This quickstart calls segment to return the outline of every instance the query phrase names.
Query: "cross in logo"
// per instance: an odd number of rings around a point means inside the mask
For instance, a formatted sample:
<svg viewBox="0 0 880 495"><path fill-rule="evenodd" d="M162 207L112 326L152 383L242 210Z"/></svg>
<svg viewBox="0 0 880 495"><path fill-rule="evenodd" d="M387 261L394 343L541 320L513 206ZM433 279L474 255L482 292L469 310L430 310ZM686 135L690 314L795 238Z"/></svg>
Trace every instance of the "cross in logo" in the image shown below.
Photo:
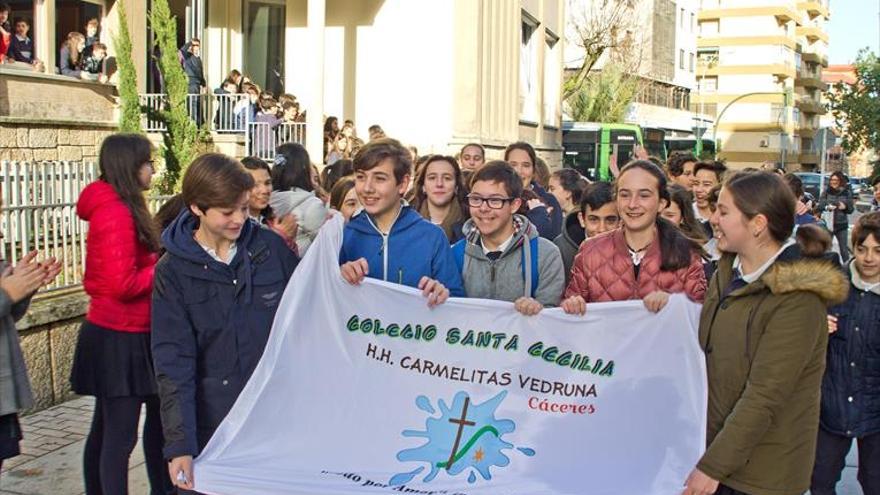
<svg viewBox="0 0 880 495"><path fill-rule="evenodd" d="M457 419L449 419L449 422L458 425L458 430L450 456L446 466L447 471L451 468L459 446L464 426L474 426L475 422L466 420L467 416L467 412L469 405L469 397L466 396L463 406L461 418Z"/></svg>

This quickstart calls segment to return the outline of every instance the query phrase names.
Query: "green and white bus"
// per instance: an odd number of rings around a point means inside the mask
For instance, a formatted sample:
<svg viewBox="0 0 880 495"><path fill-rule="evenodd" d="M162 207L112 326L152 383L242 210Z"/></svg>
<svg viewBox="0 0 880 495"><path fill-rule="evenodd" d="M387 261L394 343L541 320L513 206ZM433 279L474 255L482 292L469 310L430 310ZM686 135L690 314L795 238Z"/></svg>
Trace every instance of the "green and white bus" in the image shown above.
<svg viewBox="0 0 880 495"><path fill-rule="evenodd" d="M667 137L665 140L665 146L668 153L677 152L689 152L701 159L714 159L716 152L714 142L710 139L705 138L698 140L692 135L687 137Z"/></svg>
<svg viewBox="0 0 880 495"><path fill-rule="evenodd" d="M612 181L611 162L613 157L617 167L621 168L633 158L636 146L644 146L643 134L640 126L632 124L617 124L582 122L570 122L564 121L562 127L562 139L564 151L563 166L578 170L582 175L593 180Z"/></svg>

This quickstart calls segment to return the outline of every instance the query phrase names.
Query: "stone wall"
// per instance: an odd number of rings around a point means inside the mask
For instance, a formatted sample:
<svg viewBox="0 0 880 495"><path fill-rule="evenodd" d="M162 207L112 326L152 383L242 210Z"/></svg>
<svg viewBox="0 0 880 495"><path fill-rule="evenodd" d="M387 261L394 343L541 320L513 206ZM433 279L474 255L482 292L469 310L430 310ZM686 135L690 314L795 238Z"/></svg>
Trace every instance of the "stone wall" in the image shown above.
<svg viewBox="0 0 880 495"><path fill-rule="evenodd" d="M0 67L0 160L27 161L35 160L96 161L100 144L105 137L117 129L116 116L117 91L115 86L79 80L63 76L36 73Z"/></svg>
<svg viewBox="0 0 880 495"><path fill-rule="evenodd" d="M104 138L115 130L104 126L43 124L35 121L22 120L18 122L0 121L0 160L25 161L37 160L88 161L96 162L100 145Z"/></svg>
<svg viewBox="0 0 880 495"><path fill-rule="evenodd" d="M69 380L78 332L88 305L88 298L80 289L62 294L41 296L34 299L27 314L17 325L35 399L35 406L30 412L40 410L73 398Z"/></svg>

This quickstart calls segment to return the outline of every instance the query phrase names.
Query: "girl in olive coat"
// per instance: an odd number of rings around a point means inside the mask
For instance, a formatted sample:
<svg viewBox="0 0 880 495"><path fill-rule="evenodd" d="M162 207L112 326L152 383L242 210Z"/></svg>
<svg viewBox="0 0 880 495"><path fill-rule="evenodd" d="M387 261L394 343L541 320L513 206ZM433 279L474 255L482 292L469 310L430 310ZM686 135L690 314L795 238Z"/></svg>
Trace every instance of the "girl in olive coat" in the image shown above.
<svg viewBox="0 0 880 495"><path fill-rule="evenodd" d="M763 171L733 175L721 189L717 209L711 219L719 247L724 253L708 289L700 321L700 342L706 356L708 379L707 449L686 482L685 495L717 494L722 495L802 495L809 487L818 429L820 388L824 370L827 339L826 306L844 300L849 286L841 271L825 261L801 259L798 247L791 238L795 215L795 198L780 177Z"/></svg>

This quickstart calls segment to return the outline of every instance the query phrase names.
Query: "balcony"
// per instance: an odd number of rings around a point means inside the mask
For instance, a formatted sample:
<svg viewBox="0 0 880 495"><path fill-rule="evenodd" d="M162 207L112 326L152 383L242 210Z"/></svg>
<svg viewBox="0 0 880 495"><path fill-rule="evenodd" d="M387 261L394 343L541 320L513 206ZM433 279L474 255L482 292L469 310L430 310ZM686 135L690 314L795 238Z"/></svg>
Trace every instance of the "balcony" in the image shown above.
<svg viewBox="0 0 880 495"><path fill-rule="evenodd" d="M798 130L799 135L803 138L807 138L811 139L815 138L817 134L817 129L810 127L800 127L799 132Z"/></svg>
<svg viewBox="0 0 880 495"><path fill-rule="evenodd" d="M783 23L795 20L799 20L800 17L796 11L786 5L776 5L753 7L725 7L714 3L711 7L703 7L698 14L698 20L703 21L708 21L728 17L749 17L773 15L779 22Z"/></svg>
<svg viewBox="0 0 880 495"><path fill-rule="evenodd" d="M810 17L813 18L821 16L827 19L830 15L827 3L826 1L811 0L811 1L798 2L798 9L807 12Z"/></svg>
<svg viewBox="0 0 880 495"><path fill-rule="evenodd" d="M826 32L821 28L817 26L811 25L805 26L798 26L796 29L796 35L806 37L810 44L814 43L819 40L823 40L826 44L828 41L828 36Z"/></svg>
<svg viewBox="0 0 880 495"><path fill-rule="evenodd" d="M819 114L821 115L826 113L825 106L813 99L808 97L803 97L797 101L797 106L804 114Z"/></svg>
<svg viewBox="0 0 880 495"><path fill-rule="evenodd" d="M803 52L802 55L802 60L805 62L814 63L822 66L823 67L828 67L828 60L827 56L821 55L817 53L813 52Z"/></svg>
<svg viewBox="0 0 880 495"><path fill-rule="evenodd" d="M274 151L277 146L289 142L305 143L305 123L283 121L275 123L253 121L249 99L246 94L201 94L199 95L188 95L186 103L187 112L199 127L210 133L215 144L223 143L243 145L243 151L226 153L235 156L242 154L268 160L274 159ZM166 129L164 123L156 117L155 112L163 108L166 101L165 94L140 94L141 107L148 111L142 118L142 129L148 133L163 133ZM237 145L230 148L238 150Z"/></svg>
<svg viewBox="0 0 880 495"><path fill-rule="evenodd" d="M821 80L821 76L820 74L807 71L798 72L795 82L795 86L816 89L823 91L828 90L828 85Z"/></svg>
<svg viewBox="0 0 880 495"><path fill-rule="evenodd" d="M814 165L819 163L819 154L815 152L811 151L806 151L800 154L800 158L799 160L801 164Z"/></svg>

